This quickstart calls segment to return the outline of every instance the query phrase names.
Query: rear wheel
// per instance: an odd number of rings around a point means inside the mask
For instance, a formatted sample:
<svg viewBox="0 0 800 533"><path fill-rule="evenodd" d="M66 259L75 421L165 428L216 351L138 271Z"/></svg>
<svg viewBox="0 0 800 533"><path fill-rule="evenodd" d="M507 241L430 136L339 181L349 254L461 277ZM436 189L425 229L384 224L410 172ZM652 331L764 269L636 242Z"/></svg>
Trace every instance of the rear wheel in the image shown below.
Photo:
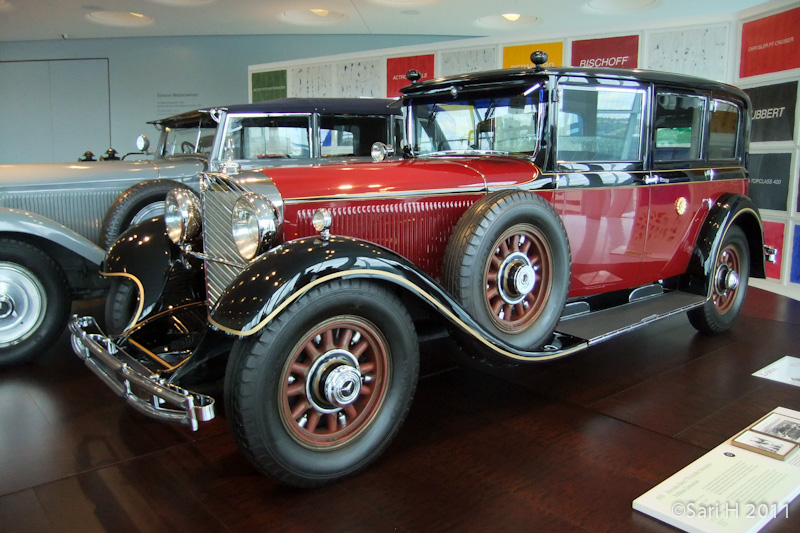
<svg viewBox="0 0 800 533"><path fill-rule="evenodd" d="M745 233L737 226L730 226L727 231L717 256L709 281L711 288L711 297L703 306L689 311L688 316L691 324L699 331L705 333L719 333L729 329L739 314L745 298L749 278L750 264L749 250Z"/></svg>
<svg viewBox="0 0 800 533"><path fill-rule="evenodd" d="M66 326L70 305L66 279L59 265L47 254L33 245L11 239L0 239L0 366L22 363L32 360L52 346Z"/></svg>
<svg viewBox="0 0 800 533"><path fill-rule="evenodd" d="M313 487L332 482L360 471L377 458L389 444L403 422L414 393L419 365L416 333L408 313L395 295L379 286L360 281L340 281L314 289L291 305L256 337L239 342L232 352L226 373L226 405L234 434L242 451L259 470L287 484L302 487Z"/></svg>

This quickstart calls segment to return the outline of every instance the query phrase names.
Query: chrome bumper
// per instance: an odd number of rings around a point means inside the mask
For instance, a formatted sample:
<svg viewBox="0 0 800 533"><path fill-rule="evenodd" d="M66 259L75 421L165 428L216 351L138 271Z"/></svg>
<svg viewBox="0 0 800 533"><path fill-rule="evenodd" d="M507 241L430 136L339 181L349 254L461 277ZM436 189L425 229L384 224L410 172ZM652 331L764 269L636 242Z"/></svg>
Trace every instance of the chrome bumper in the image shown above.
<svg viewBox="0 0 800 533"><path fill-rule="evenodd" d="M198 429L198 423L214 419L214 399L209 396L195 393L162 381L144 366L122 350L103 334L93 317L80 317L74 314L69 323L69 328L72 334L71 343L74 351L96 375L119 395L123 397L133 408L147 416L164 421L181 423L190 426L194 432Z"/></svg>

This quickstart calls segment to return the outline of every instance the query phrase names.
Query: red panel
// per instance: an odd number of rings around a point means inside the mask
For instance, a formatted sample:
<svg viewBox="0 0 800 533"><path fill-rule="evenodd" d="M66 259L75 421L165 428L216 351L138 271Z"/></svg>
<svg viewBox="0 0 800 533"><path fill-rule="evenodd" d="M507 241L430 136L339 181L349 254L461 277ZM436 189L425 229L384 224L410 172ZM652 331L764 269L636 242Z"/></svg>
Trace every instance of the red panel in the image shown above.
<svg viewBox="0 0 800 533"><path fill-rule="evenodd" d="M740 77L745 77L797 68L800 68L800 8L796 8L781 13L745 23L742 29L742 43L740 69Z"/></svg>
<svg viewBox="0 0 800 533"><path fill-rule="evenodd" d="M777 259L775 264L768 262L765 263L766 269L766 274L768 278L776 279L780 279L781 275L782 254L784 247L785 224L781 222L763 222L764 237L765 245L772 246L778 250Z"/></svg>
<svg viewBox="0 0 800 533"><path fill-rule="evenodd" d="M650 216L648 225L646 251L640 281L640 285L678 275L686 270L702 224L709 212L702 202L707 198L714 200L724 192L744 193L746 186L746 180L722 180L716 181L651 186ZM680 215L676 208L676 200L682 197L687 201L686 214Z"/></svg>
<svg viewBox="0 0 800 533"><path fill-rule="evenodd" d="M434 77L434 54L411 56L387 59L387 97L390 98L400 96L399 89L410 84L406 77L407 72L413 68L420 72L422 76L420 81Z"/></svg>
<svg viewBox="0 0 800 533"><path fill-rule="evenodd" d="M604 67L627 68L638 68L639 35L581 40L572 41L572 65L580 67Z"/></svg>
<svg viewBox="0 0 800 533"><path fill-rule="evenodd" d="M645 242L648 201L648 189L643 187L620 187L576 190L564 190L555 196L564 200L563 207L559 206L570 242L573 263L570 297L582 296L636 286Z"/></svg>

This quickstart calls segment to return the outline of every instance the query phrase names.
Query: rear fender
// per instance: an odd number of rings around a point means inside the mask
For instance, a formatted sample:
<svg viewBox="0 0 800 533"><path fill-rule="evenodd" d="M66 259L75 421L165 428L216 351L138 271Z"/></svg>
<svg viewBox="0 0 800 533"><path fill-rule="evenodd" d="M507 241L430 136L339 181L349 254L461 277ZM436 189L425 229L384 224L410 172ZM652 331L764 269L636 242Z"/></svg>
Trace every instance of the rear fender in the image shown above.
<svg viewBox="0 0 800 533"><path fill-rule="evenodd" d="M747 238L750 255L750 277L764 278L765 274L763 229L757 206L746 196L737 194L725 194L720 196L710 210L701 229L682 284L683 289L699 294L708 294L711 289L709 282L717 256L728 229L734 225L739 226L744 232Z"/></svg>

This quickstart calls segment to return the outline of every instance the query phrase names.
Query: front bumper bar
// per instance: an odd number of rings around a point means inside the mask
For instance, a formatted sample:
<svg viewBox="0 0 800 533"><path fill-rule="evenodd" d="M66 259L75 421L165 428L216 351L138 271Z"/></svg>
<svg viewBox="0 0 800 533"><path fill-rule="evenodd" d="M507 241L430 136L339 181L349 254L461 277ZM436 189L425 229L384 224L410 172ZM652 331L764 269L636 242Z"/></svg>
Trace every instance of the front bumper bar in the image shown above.
<svg viewBox="0 0 800 533"><path fill-rule="evenodd" d="M215 415L213 397L189 391L164 381L120 348L101 331L93 317L80 317L74 314L69 323L73 350L98 377L135 409L147 416L164 421L181 423L189 426L196 432L199 423L213 419Z"/></svg>

